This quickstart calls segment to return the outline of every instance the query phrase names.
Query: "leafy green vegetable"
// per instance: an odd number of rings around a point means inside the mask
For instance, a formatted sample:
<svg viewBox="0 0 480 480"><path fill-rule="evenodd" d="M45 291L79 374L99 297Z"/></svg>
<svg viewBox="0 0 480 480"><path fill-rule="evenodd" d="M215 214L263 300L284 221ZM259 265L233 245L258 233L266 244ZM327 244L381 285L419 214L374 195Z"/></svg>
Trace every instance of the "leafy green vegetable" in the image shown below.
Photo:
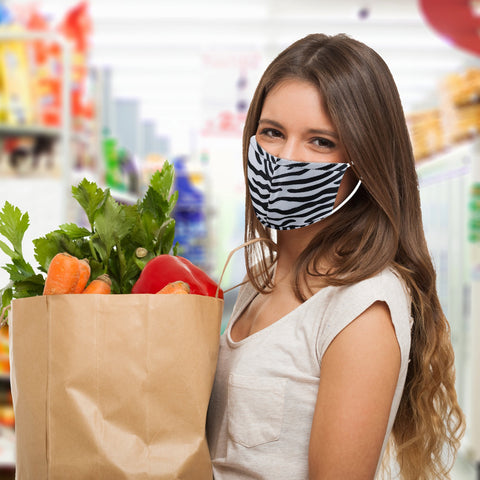
<svg viewBox="0 0 480 480"><path fill-rule="evenodd" d="M10 257L12 263L6 264L3 268L10 276L10 283L0 291L2 302L0 313L0 321L3 322L7 315L6 308L10 303L11 299L42 294L43 288L42 282L30 264L26 262L23 256L22 244L25 233L29 225L29 217L27 213L23 214L18 208L13 206L9 202L5 202L4 206L0 214L0 234L10 243L10 247L5 241L0 241L0 249Z"/></svg>
<svg viewBox="0 0 480 480"><path fill-rule="evenodd" d="M59 228L33 241L34 245L34 254L40 272L46 273L53 257L60 252L66 252L79 258L88 258L91 269L91 278L95 278L103 273L107 273L112 281L112 293L130 293L133 286L145 264L153 257L165 253L177 254L178 245L174 245L175 221L171 216L178 197L178 192L172 192L174 177L174 166L166 162L161 170L152 175L149 186L143 198L133 205L126 205L116 202L108 189L103 190L94 183L84 179L76 186L72 186L72 194L84 211L89 224L87 228L71 223L61 224ZM43 273L36 273L34 269L23 257L22 242L29 223L28 214L6 202L0 214L0 233L10 245L0 239L0 247L10 258L12 262L2 267L10 275L10 283L0 293L2 300L2 309L10 304L12 299L42 294L45 281ZM148 253L140 258L135 254L138 247L146 249Z"/></svg>

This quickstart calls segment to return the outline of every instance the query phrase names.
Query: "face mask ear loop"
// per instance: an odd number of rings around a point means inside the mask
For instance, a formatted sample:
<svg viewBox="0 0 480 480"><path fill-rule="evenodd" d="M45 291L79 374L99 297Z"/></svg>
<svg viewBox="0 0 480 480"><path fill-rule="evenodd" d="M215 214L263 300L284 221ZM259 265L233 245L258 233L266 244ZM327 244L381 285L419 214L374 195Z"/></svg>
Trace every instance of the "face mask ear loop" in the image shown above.
<svg viewBox="0 0 480 480"><path fill-rule="evenodd" d="M338 205L332 210L328 216L329 216L336 212L350 200L359 188L362 182L359 180L351 193Z"/></svg>

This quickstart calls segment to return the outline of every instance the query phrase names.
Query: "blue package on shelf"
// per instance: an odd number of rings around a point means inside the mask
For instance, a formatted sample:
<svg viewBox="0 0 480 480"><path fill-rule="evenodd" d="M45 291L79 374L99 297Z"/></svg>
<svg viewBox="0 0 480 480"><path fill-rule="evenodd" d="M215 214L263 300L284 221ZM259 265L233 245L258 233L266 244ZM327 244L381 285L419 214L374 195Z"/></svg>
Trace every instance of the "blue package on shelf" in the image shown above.
<svg viewBox="0 0 480 480"><path fill-rule="evenodd" d="M183 158L174 160L175 176L175 187L179 194L177 204L177 208L188 208L199 209L204 207L204 196L202 192L191 183L189 174L186 168L185 161Z"/></svg>
<svg viewBox="0 0 480 480"><path fill-rule="evenodd" d="M13 23L14 19L11 12L3 3L0 3L0 23L2 26Z"/></svg>
<svg viewBox="0 0 480 480"><path fill-rule="evenodd" d="M175 173L175 188L178 192L178 200L173 215L176 221L175 236L175 242L179 243L181 250L180 254L201 268L208 270L206 244L207 234L207 223L205 213L205 196L191 181L183 158L179 158L174 161Z"/></svg>

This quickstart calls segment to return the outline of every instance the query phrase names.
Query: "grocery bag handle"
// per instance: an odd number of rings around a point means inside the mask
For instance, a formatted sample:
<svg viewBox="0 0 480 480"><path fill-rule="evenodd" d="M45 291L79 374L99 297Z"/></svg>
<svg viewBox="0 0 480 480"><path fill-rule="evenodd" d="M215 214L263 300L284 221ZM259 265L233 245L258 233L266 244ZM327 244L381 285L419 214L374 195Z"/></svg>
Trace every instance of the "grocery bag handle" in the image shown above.
<svg viewBox="0 0 480 480"><path fill-rule="evenodd" d="M243 248L251 244L262 241L265 241L274 245L276 244L270 239L263 237L252 239L240 245L232 250L227 257L218 283L216 292L215 297L218 298L218 294L220 289L220 285L222 281L225 272L228 264L230 261L234 253ZM246 281L229 288L223 291L226 293L248 282Z"/></svg>

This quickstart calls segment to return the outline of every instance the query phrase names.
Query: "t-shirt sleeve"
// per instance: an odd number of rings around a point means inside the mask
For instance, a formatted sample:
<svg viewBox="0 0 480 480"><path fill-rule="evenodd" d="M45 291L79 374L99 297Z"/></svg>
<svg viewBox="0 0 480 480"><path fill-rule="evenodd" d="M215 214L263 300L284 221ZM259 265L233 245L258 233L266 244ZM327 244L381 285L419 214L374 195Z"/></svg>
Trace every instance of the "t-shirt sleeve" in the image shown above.
<svg viewBox="0 0 480 480"><path fill-rule="evenodd" d="M338 334L376 301L384 301L388 306L401 352L401 365L407 365L410 348L410 332L412 323L411 314L411 299L404 283L392 270L386 270L380 274L353 285L337 288L329 299L322 325L318 333L316 346L317 352L317 357L320 363L329 345Z"/></svg>

